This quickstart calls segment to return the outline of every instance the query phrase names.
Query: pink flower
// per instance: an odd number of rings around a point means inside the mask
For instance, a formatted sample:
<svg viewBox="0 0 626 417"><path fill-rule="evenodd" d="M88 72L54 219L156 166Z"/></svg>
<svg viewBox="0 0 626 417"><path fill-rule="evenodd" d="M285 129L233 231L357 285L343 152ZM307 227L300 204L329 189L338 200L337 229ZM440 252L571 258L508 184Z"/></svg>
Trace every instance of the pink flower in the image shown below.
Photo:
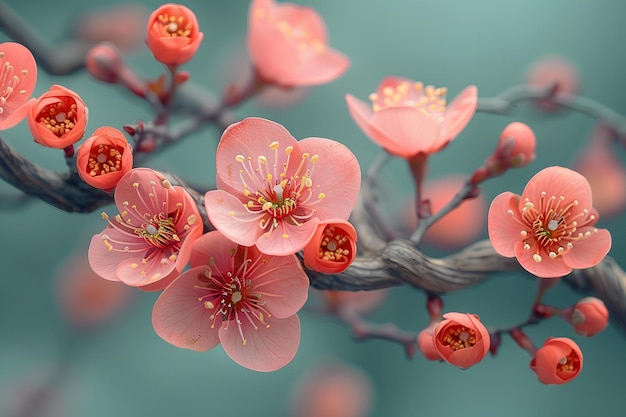
<svg viewBox="0 0 626 417"><path fill-rule="evenodd" d="M223 134L217 149L217 190L207 192L205 198L206 207L209 219L214 226L232 241L245 246L256 245L264 253L278 256L292 254L304 248L313 237L319 222L328 219L347 219L357 200L360 186L360 169L357 159L347 147L333 140L320 138L308 138L297 142L281 124L258 118L248 118L228 127Z"/></svg>
<svg viewBox="0 0 626 417"><path fill-rule="evenodd" d="M32 54L28 49L20 44L12 42L0 43L0 130L11 128L17 124L26 117L30 106L34 100L29 100L35 87L37 76L37 68L36 63Z"/></svg>
<svg viewBox="0 0 626 417"><path fill-rule="evenodd" d="M203 33L199 31L199 27L197 19L193 11L182 5L170 3L161 6L149 16L146 39L149 48L156 60L164 64L172 66L183 64L191 60L197 51L203 38Z"/></svg>
<svg viewBox="0 0 626 417"><path fill-rule="evenodd" d="M54 85L49 90L38 98L30 108L28 123L31 133L36 142L47 147L62 149L70 146L77 142L83 137L86 127L88 115L87 108L84 102L77 93L62 86Z"/></svg>
<svg viewBox="0 0 626 417"><path fill-rule="evenodd" d="M112 219L103 212L103 217L110 224L104 231L92 237L89 250L89 262L94 271L103 278L115 281L121 281L128 285L140 287L145 290L161 290L181 272L189 259L192 242L202 234L202 225L197 207L194 201L184 188L172 185L160 174L148 168L136 168L125 174L119 182L115 190L115 202L120 213Z"/></svg>
<svg viewBox="0 0 626 417"><path fill-rule="evenodd" d="M75 19L75 23L74 32L76 37L88 43L96 44L102 42L110 42L125 51L130 51L142 46L145 39L145 25L148 15L148 11L138 3L133 4L125 4L112 6L98 10L87 12Z"/></svg>
<svg viewBox="0 0 626 417"><path fill-rule="evenodd" d="M589 268L599 263L608 252L611 246L611 236L607 230L593 227L598 218L597 212L592 206L592 193L588 182L582 175L563 167L553 166L542 170L529 181L521 196L508 192L498 195L493 201L489 210L488 221L489 238L496 252L505 257L516 257L523 268L538 277L547 278L561 277L576 269Z"/></svg>
<svg viewBox="0 0 626 417"><path fill-rule="evenodd" d="M105 126L97 129L92 136L87 139L78 149L76 158L78 173L82 180L94 187L108 191L115 187L125 173L131 170L133 164L132 147L127 141L123 133L115 128Z"/></svg>
<svg viewBox="0 0 626 417"><path fill-rule="evenodd" d="M347 57L328 46L328 37L323 20L314 9L289 3L277 4L272 0L252 0L248 17L248 45L252 60L258 75L262 80L286 87L318 85L329 82L337 78L346 71L350 63Z"/></svg>
<svg viewBox="0 0 626 417"><path fill-rule="evenodd" d="M443 315L444 319L435 328L433 332L433 341L435 349L439 352L440 357L447 362L461 368L468 368L482 360L489 350L490 346L490 337L489 333L485 327L480 321L477 315L452 312Z"/></svg>
<svg viewBox="0 0 626 417"><path fill-rule="evenodd" d="M566 309L565 316L569 323L573 326L576 333L582 336L589 337L593 336L606 328L609 320L609 312L603 301L595 297L587 297L578 301L573 307Z"/></svg>
<svg viewBox="0 0 626 417"><path fill-rule="evenodd" d="M337 314L343 312L348 311L359 316L364 316L369 314L376 310L384 301L389 293L389 289L378 289L380 290L354 291L318 290L316 290L312 293L319 296L324 307L331 312Z"/></svg>
<svg viewBox="0 0 626 417"><path fill-rule="evenodd" d="M206 351L221 343L227 355L241 366L261 372L274 371L288 364L296 354L300 338L300 324L296 314L306 301L309 282L295 255L280 257L264 255L256 247L242 247L231 241L215 230L204 235L194 243L190 260L190 268L165 289L155 304L152 317L154 329L161 338L175 346L198 351Z"/></svg>
<svg viewBox="0 0 626 417"><path fill-rule="evenodd" d="M316 366L313 371L305 375L297 382L290 409L289 417L364 417L369 415L373 404L374 390L372 381L362 370L340 362L329 362L329 363Z"/></svg>
<svg viewBox="0 0 626 417"><path fill-rule="evenodd" d="M356 248L357 234L355 229L349 222L339 219L320 221L313 237L304 249L304 259L307 266L316 271L329 274L334 274L342 272L349 267L356 255Z"/></svg>
<svg viewBox="0 0 626 417"><path fill-rule="evenodd" d="M102 279L91 269L86 257L82 252L67 259L58 272L57 295L62 312L71 324L81 328L92 328L110 320L127 307L133 294L133 289L121 283Z"/></svg>
<svg viewBox="0 0 626 417"><path fill-rule="evenodd" d="M533 358L530 363L530 367L537 375L539 380L544 384L563 384L568 382L577 377L581 370L583 365L583 358L581 350L575 342L568 338L550 338L545 341L543 346L537 350Z"/></svg>
<svg viewBox="0 0 626 417"><path fill-rule="evenodd" d="M436 88L404 78L389 76L382 81L375 92L369 96L372 106L348 94L346 98L348 109L355 122L368 137L391 154L402 158L409 159L421 153L427 155L437 152L443 148L463 130L474 114L477 106L477 89L473 86L466 87L446 108L446 88Z"/></svg>

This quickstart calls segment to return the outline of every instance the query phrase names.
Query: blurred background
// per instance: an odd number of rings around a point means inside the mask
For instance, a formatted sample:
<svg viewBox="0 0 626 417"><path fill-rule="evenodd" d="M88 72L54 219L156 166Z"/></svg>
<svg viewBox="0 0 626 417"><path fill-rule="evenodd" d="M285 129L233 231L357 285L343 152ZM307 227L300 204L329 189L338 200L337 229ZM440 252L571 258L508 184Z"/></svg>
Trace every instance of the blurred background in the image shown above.
<svg viewBox="0 0 626 417"><path fill-rule="evenodd" d="M543 386L528 367L530 356L505 337L496 358L489 356L466 372L444 363L429 363L418 354L408 361L399 346L383 341L355 342L346 328L334 320L303 311L301 348L293 362L275 374L254 373L232 362L219 347L203 354L176 348L159 339L151 327L151 308L158 294L133 291L123 311L111 321L90 329L72 325L59 294L65 293L66 263L86 255L89 239L105 227L99 212L83 215L66 213L36 201L16 208L4 207L0 213L2 290L0 294L0 414L26 416L240 416L277 417L289 415L301 379L327 363L342 363L354 369L371 392L371 405L364 415L375 417L439 416L459 413L470 416L622 416L626 339L614 324L590 340L576 336L568 324L555 319L528 329L528 334L539 347L548 336L572 337L584 352L584 368L577 379L563 386ZM469 84L477 85L480 97L490 97L523 82L529 65L549 55L563 56L574 64L580 77L582 94L626 114L626 55L623 51L625 3L618 1L527 0L522 2L441 0L434 2L412 0L354 1L309 0L296 2L316 8L326 21L332 46L351 57L351 69L337 81L310 90L301 101L277 110L250 101L236 110L238 117L262 116L283 124L296 138L317 136L337 139L353 149L364 171L381 151L361 133L348 114L344 97L347 92L365 100L386 75L397 75L449 88L449 100ZM511 117L479 113L449 147L431 159L429 179L454 174L468 175L489 156L503 127L515 119L529 124L538 136L537 159L531 165L488 182L483 191L487 202L505 189L518 193L534 173L549 165L570 165L584 150L595 127L594 120L585 115L562 112L547 116L523 102ZM218 94L239 70L235 67L244 55L248 1L182 1L196 13L205 38L196 57L185 66L194 82ZM497 275L479 286L446 296L444 310L477 313L487 326L502 326L526 319L537 284L526 275L509 272ZM52 84L61 84L79 93L89 108L88 135L102 125L118 126L152 118L148 105L119 88L97 82L84 72L65 77L51 76L40 71L34 97L46 92ZM149 167L172 172L191 182L210 186L214 181L214 149L221 132L209 126L148 161ZM123 1L5 1L56 47L85 13L101 12ZM416 333L427 324L423 294L406 287L393 289L371 321L391 322ZM66 170L61 152L36 145L24 123L2 133L2 138L34 162L53 170ZM401 204L410 197L411 183L402 161L394 161L384 168L382 181L389 182L389 200ZM127 63L143 76L155 78L164 71L143 46L127 55ZM612 230L613 246L610 254L625 268L624 216L613 219L601 219L599 224ZM545 301L563 308L581 297L561 283L549 293ZM26 411L18 403L47 381L49 389L37 391L44 408ZM2 182L0 196L6 202L20 194ZM137 7L147 13L163 3L145 0ZM0 31L0 43L10 39ZM616 154L624 162L622 148ZM433 255L445 253L432 248Z"/></svg>

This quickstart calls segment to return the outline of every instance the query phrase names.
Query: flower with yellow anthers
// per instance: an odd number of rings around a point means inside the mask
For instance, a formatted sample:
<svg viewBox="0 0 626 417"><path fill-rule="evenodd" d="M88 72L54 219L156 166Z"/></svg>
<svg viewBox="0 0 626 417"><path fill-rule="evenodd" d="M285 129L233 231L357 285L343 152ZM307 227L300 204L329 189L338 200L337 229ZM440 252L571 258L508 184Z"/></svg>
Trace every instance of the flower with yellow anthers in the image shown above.
<svg viewBox="0 0 626 417"><path fill-rule="evenodd" d="M544 169L530 179L521 196L508 192L498 195L493 201L489 209L488 222L489 238L496 252L505 257L516 257L522 267L532 274L542 278L557 278L568 274L574 269L584 269L599 264L611 248L611 235L607 229L599 229L594 226L598 219L598 213L592 206L592 194L590 186L585 177L569 169L557 166L553 166Z"/></svg>
<svg viewBox="0 0 626 417"><path fill-rule="evenodd" d="M346 56L328 46L328 37L324 22L313 8L288 3L278 4L271 0L253 0L250 5L248 19L248 46L253 64L259 78L266 82L272 83L285 87L318 85L332 81L344 73L351 63Z"/></svg>
<svg viewBox="0 0 626 417"><path fill-rule="evenodd" d="M25 118L34 99L29 100L34 90L37 78L37 66L34 58L31 52L24 46L20 44L12 42L0 43L0 130L7 129L16 125Z"/></svg>
<svg viewBox="0 0 626 417"><path fill-rule="evenodd" d="M173 66L183 64L190 60L194 56L198 49L203 38L203 33L199 31L199 27L197 19L192 10L182 5L169 3L160 7L151 14L148 21L146 40L148 46L157 61L167 65Z"/></svg>
<svg viewBox="0 0 626 417"><path fill-rule="evenodd" d="M125 174L120 180L115 190L115 201L120 213L111 219L105 212L101 216L109 223L104 231L93 236L89 250L89 261L92 268L97 274L106 279L123 282L127 285L141 287L145 290L162 290L182 271L189 259L192 244L202 233L203 226L195 202L183 187L173 186L160 174L148 168L136 168Z"/></svg>
<svg viewBox="0 0 626 417"><path fill-rule="evenodd" d="M564 384L576 378L582 369L583 363L583 356L579 347L573 340L563 337L557 338L548 338L545 342L543 346L536 351L529 367L536 373L539 380L545 384Z"/></svg>
<svg viewBox="0 0 626 417"><path fill-rule="evenodd" d="M346 97L348 109L354 121L369 138L388 152L402 158L409 159L420 154L429 155L442 149L462 131L475 113L477 102L477 89L473 86L466 87L448 106L446 99L447 89L430 86L404 78L389 76L382 81L375 92L369 95L370 104L362 101L349 94Z"/></svg>
<svg viewBox="0 0 626 417"><path fill-rule="evenodd" d="M488 331L476 314L451 312L443 315L444 319L433 329L433 344L435 349L439 354L442 359L451 364L459 367L465 369L481 361L490 349L490 336Z"/></svg>
<svg viewBox="0 0 626 417"><path fill-rule="evenodd" d="M206 192L205 203L209 219L216 229L238 244L249 246L255 245L264 253L274 255L286 255L298 252L311 240L320 221L328 219L347 219L356 203L360 187L360 169L357 159L347 147L333 140L320 138L309 138L298 141L280 124L262 118L248 118L232 125L223 134L217 149L216 161L218 189Z"/></svg>

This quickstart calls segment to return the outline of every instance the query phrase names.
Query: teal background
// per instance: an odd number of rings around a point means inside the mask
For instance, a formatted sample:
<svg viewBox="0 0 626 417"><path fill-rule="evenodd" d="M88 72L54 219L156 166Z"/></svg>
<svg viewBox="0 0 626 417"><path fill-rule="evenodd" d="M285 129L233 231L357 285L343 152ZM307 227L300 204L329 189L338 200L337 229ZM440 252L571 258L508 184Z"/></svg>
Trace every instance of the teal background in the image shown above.
<svg viewBox="0 0 626 417"><path fill-rule="evenodd" d="M528 367L530 357L505 338L498 354L463 372L447 364L429 363L418 355L408 361L399 346L379 341L356 343L344 327L330 319L302 312L302 345L293 363L273 374L258 374L235 365L219 347L203 354L174 348L161 340L151 328L150 312L157 293L139 293L122 317L97 332L70 337L55 296L56 268L72 253L86 250L90 237L105 226L98 212L85 215L65 213L36 201L20 209L0 211L1 292L0 301L0 402L15 382L64 358L70 373L55 385L69 409L66 415L90 417L131 416L244 416L273 417L285 415L295 380L331 357L361 368L372 380L376 393L370 417L457 416L623 416L623 376L626 369L626 340L614 325L592 339L579 338L565 323L553 319L527 331L538 346L549 336L573 337L584 351L584 369L576 380L563 386L542 386ZM263 116L281 123L297 138L316 136L334 138L351 147L365 170L380 150L359 131L347 112L343 95L349 92L365 100L385 75L398 75L449 88L449 99L470 83L477 85L481 97L490 97L522 81L527 65L547 54L560 54L576 63L583 82L583 94L626 114L626 55L623 48L626 31L623 18L626 7L622 1L544 0L410 1L313 0L298 2L316 7L327 23L332 45L352 58L351 69L335 82L312 89L306 99L289 109L267 110L249 103L236 110L239 116ZM534 128L538 138L537 160L529 166L488 183L484 190L488 201L504 189L519 193L529 177L547 165L568 165L582 148L595 123L588 116L565 113L546 118L524 104L510 117L478 113L466 129L446 150L432 158L430 177L456 172L470 174L489 154L502 128L512 120L524 121ZM218 93L226 81L232 55L244 50L248 1L185 1L196 13L205 38L196 58L186 66L194 81ZM479 314L486 325L503 325L525 319L535 290L535 281L519 274L505 272L476 287L446 296L445 311L468 311ZM118 88L98 83L84 73L58 78L40 72L35 97L57 82L80 93L90 109L88 133L103 125L118 126L151 116L147 105ZM149 161L152 168L171 171L193 182L211 184L214 179L214 148L220 132L208 127ZM6 2L50 39L60 39L75 16L85 11L104 8L119 1L10 1ZM396 288L374 321L393 321L407 330L419 331L426 323L423 294L407 288ZM65 170L61 152L33 144L25 123L2 133L3 138L30 159L50 169ZM145 48L128 57L129 64L144 75L155 77L163 70ZM403 164L395 162L385 169L385 177L399 191L398 202L411 192ZM612 231L614 243L611 253L625 268L623 218L599 223ZM571 305L580 297L561 284L548 295L547 301L559 306ZM17 195L15 189L0 183L0 198ZM148 11L160 6L159 1L145 1ZM8 39L0 32L0 43Z"/></svg>

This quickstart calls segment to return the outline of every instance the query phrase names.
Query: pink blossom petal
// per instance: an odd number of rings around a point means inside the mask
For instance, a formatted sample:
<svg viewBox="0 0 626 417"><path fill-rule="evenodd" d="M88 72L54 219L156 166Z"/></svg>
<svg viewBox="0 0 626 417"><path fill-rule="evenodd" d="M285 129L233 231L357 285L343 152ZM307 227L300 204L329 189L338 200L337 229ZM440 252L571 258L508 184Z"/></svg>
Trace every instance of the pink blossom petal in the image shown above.
<svg viewBox="0 0 626 417"><path fill-rule="evenodd" d="M128 205L127 209L128 213L136 219L139 225L146 220L142 215L147 212L152 214L162 212L167 208L167 213L174 211L171 207L164 207L160 202L169 201L166 197L166 193L171 191L163 187L162 182L164 178L151 169L145 168L135 168L123 176L117 184L114 198L117 207L121 209ZM178 202L178 199L172 198L170 206ZM154 197L149 197L151 192ZM135 210L131 207L136 206Z"/></svg>
<svg viewBox="0 0 626 417"><path fill-rule="evenodd" d="M261 294L262 298L265 303L264 307L276 318L287 318L297 313L303 306L307 299L308 294L309 280L300 265L295 255L283 256L267 256L259 254L265 258L254 272L254 281L255 291Z"/></svg>
<svg viewBox="0 0 626 417"><path fill-rule="evenodd" d="M288 159L285 150L290 145L293 149L290 156L292 163L300 164L301 154L297 141L282 125L265 119L251 117L229 126L224 132L221 138L216 152L217 188L221 189L236 195L243 195L244 189L244 180L253 190L256 184L245 173L239 174L243 166L235 160L240 156L247 158L252 156L252 160L243 162L253 172L259 165L258 156L266 156L270 164L276 164L279 172ZM269 146L274 142L278 142L279 146L276 153ZM274 171L274 166L268 166L270 173Z"/></svg>
<svg viewBox="0 0 626 417"><path fill-rule="evenodd" d="M518 213L518 204L520 197L510 192L504 192L499 195L493 200L489 209L488 222L488 226L489 238L492 245L498 254L507 257L511 257L515 256L515 244L522 239L521 232L524 228L521 224L517 223L514 219L508 212L510 210L514 213Z"/></svg>
<svg viewBox="0 0 626 417"><path fill-rule="evenodd" d="M136 256L130 259L125 259L117 262L116 274L119 280L130 286L139 286L143 287L152 284L169 276L172 272L176 272L175 267L177 262L169 260L162 252L158 252L146 263L141 262ZM159 289L165 288L162 283L158 288Z"/></svg>
<svg viewBox="0 0 626 417"><path fill-rule="evenodd" d="M310 207L315 209L316 216L321 220L333 218L347 219L356 204L359 195L361 179L361 171L358 161L353 153L344 145L333 140L318 138L307 138L298 142L303 153L315 154L319 155L319 159L315 164L311 174L314 192L324 193L325 197ZM318 197L314 194L313 198Z"/></svg>
<svg viewBox="0 0 626 417"><path fill-rule="evenodd" d="M16 125L24 119L30 110L31 106L35 103L36 99L33 98L28 101L22 105L12 112L7 112L8 116L1 120L0 121L0 130L8 129ZM6 111L8 106L8 105L4 107Z"/></svg>
<svg viewBox="0 0 626 417"><path fill-rule="evenodd" d="M467 125L475 113L478 99L477 92L477 88L474 86L468 86L458 95L452 101L447 108L444 116L445 120L441 129L441 135L445 142L449 141L456 137Z"/></svg>
<svg viewBox="0 0 626 417"><path fill-rule="evenodd" d="M210 318L213 310L206 309L202 302L198 301L198 291L193 289L197 283L196 276L204 274L206 267L201 266L187 271L166 288L157 300L153 308L152 319L153 326L157 334L167 342L178 347L199 351L205 351L211 349L219 343L217 328L219 327L221 319L218 315L215 319L215 327L211 328L214 320Z"/></svg>
<svg viewBox="0 0 626 417"><path fill-rule="evenodd" d="M588 210L592 208L592 193L588 181L580 174L572 170L558 166L553 166L544 169L530 179L522 194L522 200L520 200L520 211L525 203L523 198L529 198L532 203L537 204L541 196L541 192L545 192L547 197L555 196L557 198L563 195L568 203L574 199L578 201L577 205L572 207L570 211L573 217L586 209Z"/></svg>
<svg viewBox="0 0 626 417"><path fill-rule="evenodd" d="M252 213L248 212L242 202L234 196L223 190L213 190L205 193L205 203L206 209L210 222L229 239L239 244L246 246L250 246L254 245L256 240L262 235L263 231L259 225L259 221L263 218L264 214Z"/></svg>
<svg viewBox="0 0 626 417"><path fill-rule="evenodd" d="M212 258L216 267L221 270L229 270L232 258L231 250L237 249L237 244L226 237L221 233L205 233L193 243L191 255L189 261L190 267L194 267L204 265L209 265Z"/></svg>
<svg viewBox="0 0 626 417"><path fill-rule="evenodd" d="M119 281L116 271L118 263L127 260L131 260L139 258L137 252L133 251L114 250L111 246L106 244L104 240L124 241L128 239L128 235L110 227L108 227L102 232L93 236L90 243L88 254L89 263L94 272L103 278L113 281ZM137 246L136 243L144 240L142 239L137 239L137 242L128 242L132 245ZM147 245L144 245L146 249L147 251Z"/></svg>
<svg viewBox="0 0 626 417"><path fill-rule="evenodd" d="M323 84L332 81L342 75L350 67L350 59L342 53L334 49L327 46L322 53L318 53L311 57L311 59L301 64L299 70L289 75L283 75L282 81L288 84L303 86Z"/></svg>
<svg viewBox="0 0 626 417"><path fill-rule="evenodd" d="M315 217L297 226L281 221L278 228L269 233L264 233L259 236L255 243L261 252L277 256L281 256L293 254L303 249L313 236L320 220Z"/></svg>
<svg viewBox="0 0 626 417"><path fill-rule="evenodd" d="M326 43L328 39L326 26L323 20L315 9L288 3L274 3L273 7L275 12L276 20L285 20L293 26L297 26L302 31L306 33L312 38L314 38L324 43Z"/></svg>
<svg viewBox="0 0 626 417"><path fill-rule="evenodd" d="M611 247L611 236L609 231L605 229L598 229L591 227L578 228L577 232L582 233L590 232L591 236L587 238L581 239L573 243L573 248L562 255L566 264L574 269L585 269L597 265L608 253Z"/></svg>
<svg viewBox="0 0 626 417"><path fill-rule="evenodd" d="M233 320L227 324L225 321L219 329L219 337L225 352L232 360L249 369L261 372L269 372L277 370L285 366L295 357L300 341L300 323L298 317L296 315L282 319L272 317L266 318L265 322L270 326L266 328L260 327L256 331L247 320L242 320L242 332L246 341L244 346L240 330Z"/></svg>
<svg viewBox="0 0 626 417"><path fill-rule="evenodd" d="M572 271L572 268L566 264L562 256L558 256L553 259L549 258L547 253L541 253L542 260L539 262L535 261L534 256L536 252L532 246L529 250L525 250L523 242L521 240L515 243L515 255L522 267L532 274L541 278L558 278L568 274Z"/></svg>
<svg viewBox="0 0 626 417"><path fill-rule="evenodd" d="M469 348L456 350L449 355L447 359L448 362L454 364L454 365L464 369L468 368L481 361L485 354L488 349L484 349L485 345L483 341L475 343L477 344Z"/></svg>
<svg viewBox="0 0 626 417"><path fill-rule="evenodd" d="M432 152L433 148L438 147L439 132L440 128L431 118L416 108L412 107L391 107L375 112L371 119L371 123L378 132L382 133L383 137L373 138L384 148L390 152L399 156L404 155L416 155L419 153L428 153ZM384 144L379 142L384 140Z"/></svg>

